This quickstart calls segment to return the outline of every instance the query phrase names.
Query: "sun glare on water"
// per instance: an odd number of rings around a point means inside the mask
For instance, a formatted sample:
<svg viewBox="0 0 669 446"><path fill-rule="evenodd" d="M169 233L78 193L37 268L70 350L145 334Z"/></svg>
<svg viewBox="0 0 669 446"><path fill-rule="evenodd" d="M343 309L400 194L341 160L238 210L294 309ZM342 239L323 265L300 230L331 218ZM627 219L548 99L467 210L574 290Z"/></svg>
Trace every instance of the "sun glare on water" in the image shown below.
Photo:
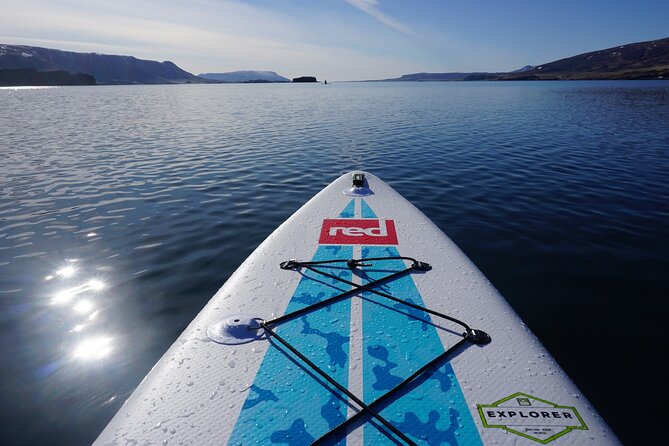
<svg viewBox="0 0 669 446"><path fill-rule="evenodd" d="M96 291L100 291L104 289L105 287L105 283L100 280L96 279L92 279L86 284L91 290Z"/></svg>
<svg viewBox="0 0 669 446"><path fill-rule="evenodd" d="M47 301L51 307L52 311L60 311L61 317L65 318L74 323L68 331L74 337L69 355L71 359L83 363L89 363L102 360L110 356L118 345L113 336L94 331L100 314L110 303L107 293L112 286L106 281L95 274L86 278L78 277L87 275L85 264L73 265L79 260L75 259L66 259L65 263L43 279L54 284L59 283L63 287L47 294L51 298Z"/></svg>
<svg viewBox="0 0 669 446"><path fill-rule="evenodd" d="M81 300L74 305L73 308L74 311L79 314L86 314L90 313L94 310L95 306L90 300Z"/></svg>
<svg viewBox="0 0 669 446"><path fill-rule="evenodd" d="M55 304L62 304L70 302L77 295L90 291L100 292L106 288L106 284L102 281L98 279L92 279L85 283L71 288L62 290L53 295L51 302Z"/></svg>
<svg viewBox="0 0 669 446"><path fill-rule="evenodd" d="M103 359L109 356L113 350L113 340L109 337L101 336L87 339L77 345L74 350L73 355L76 359L90 361Z"/></svg>
<svg viewBox="0 0 669 446"><path fill-rule="evenodd" d="M76 268L70 265L68 265L56 271L56 275L66 278L72 277L76 272Z"/></svg>

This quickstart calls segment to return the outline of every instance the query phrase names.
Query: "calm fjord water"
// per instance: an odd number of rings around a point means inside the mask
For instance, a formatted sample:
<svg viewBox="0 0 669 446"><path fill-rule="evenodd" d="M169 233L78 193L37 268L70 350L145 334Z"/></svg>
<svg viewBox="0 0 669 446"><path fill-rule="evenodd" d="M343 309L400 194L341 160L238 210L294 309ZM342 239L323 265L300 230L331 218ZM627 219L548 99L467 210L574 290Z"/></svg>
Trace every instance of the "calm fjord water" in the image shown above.
<svg viewBox="0 0 669 446"><path fill-rule="evenodd" d="M638 445L660 437L661 405L666 400L669 220L669 82L439 83L346 83L327 85L221 85L70 87L47 89L0 89L0 374L0 439L7 444L88 444L94 439L157 360L245 257L277 226L319 190L343 172L363 168L380 176L426 213L465 251L514 307L625 442Z"/></svg>

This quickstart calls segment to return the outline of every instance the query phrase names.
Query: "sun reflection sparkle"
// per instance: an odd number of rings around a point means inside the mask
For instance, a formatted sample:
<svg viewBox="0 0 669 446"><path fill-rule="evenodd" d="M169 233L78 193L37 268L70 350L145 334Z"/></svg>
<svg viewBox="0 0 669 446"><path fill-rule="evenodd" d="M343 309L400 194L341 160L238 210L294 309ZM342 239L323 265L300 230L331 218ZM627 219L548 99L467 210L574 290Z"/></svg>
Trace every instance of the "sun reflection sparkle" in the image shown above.
<svg viewBox="0 0 669 446"><path fill-rule="evenodd" d="M67 303L72 300L73 297L77 294L76 290L72 289L68 290L64 290L60 291L54 295L51 301L52 303L56 304L60 304Z"/></svg>
<svg viewBox="0 0 669 446"><path fill-rule="evenodd" d="M76 273L76 268L70 265L68 265L56 271L56 275L66 278L68 278L72 276Z"/></svg>
<svg viewBox="0 0 669 446"><path fill-rule="evenodd" d="M98 279L91 279L87 284L90 289L95 291L99 291L105 288L105 283Z"/></svg>
<svg viewBox="0 0 669 446"><path fill-rule="evenodd" d="M110 285L97 274L90 275L86 278L79 278L73 276L86 276L86 264L76 264L79 259L65 259L64 263L58 266L57 270L44 278L47 281L55 281L60 278L67 285L54 293L49 300L49 304L61 306L61 310L70 310L73 314L69 316L73 324L68 332L76 339L69 354L72 360L84 362L92 362L101 360L110 356L117 347L114 338L108 334L86 335L95 328L101 313L109 299L105 294ZM73 286L73 281L80 283Z"/></svg>
<svg viewBox="0 0 669 446"><path fill-rule="evenodd" d="M113 342L112 338L104 336L100 336L98 337L94 337L84 340L75 347L73 354L76 359L85 360L99 360L109 356L113 349Z"/></svg>
<svg viewBox="0 0 669 446"><path fill-rule="evenodd" d="M74 297L82 293L89 291L100 291L106 288L106 286L104 282L98 279L92 279L87 282L81 285L76 286L68 289L62 290L56 293L52 298L51 302L55 304L62 304L70 302Z"/></svg>
<svg viewBox="0 0 669 446"><path fill-rule="evenodd" d="M87 314L94 310L95 306L90 300L79 300L73 307L73 309L76 313L81 314Z"/></svg>

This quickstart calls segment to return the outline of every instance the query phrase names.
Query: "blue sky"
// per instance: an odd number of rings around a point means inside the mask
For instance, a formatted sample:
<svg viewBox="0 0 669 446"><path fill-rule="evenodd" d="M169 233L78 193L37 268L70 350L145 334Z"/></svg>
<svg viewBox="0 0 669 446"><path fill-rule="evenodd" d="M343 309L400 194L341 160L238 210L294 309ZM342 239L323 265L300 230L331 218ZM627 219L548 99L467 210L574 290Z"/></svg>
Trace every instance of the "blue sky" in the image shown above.
<svg viewBox="0 0 669 446"><path fill-rule="evenodd" d="M273 70L285 76L316 75L319 79L350 80L389 78L412 72L485 71L509 71L528 64L539 64L584 52L628 43L669 37L669 0L608 1L590 0L552 2L541 0L474 1L450 0L256 0L244 1L222 0L0 0L0 43L35 45L67 50L130 55L142 58L172 61L192 73L244 70Z"/></svg>

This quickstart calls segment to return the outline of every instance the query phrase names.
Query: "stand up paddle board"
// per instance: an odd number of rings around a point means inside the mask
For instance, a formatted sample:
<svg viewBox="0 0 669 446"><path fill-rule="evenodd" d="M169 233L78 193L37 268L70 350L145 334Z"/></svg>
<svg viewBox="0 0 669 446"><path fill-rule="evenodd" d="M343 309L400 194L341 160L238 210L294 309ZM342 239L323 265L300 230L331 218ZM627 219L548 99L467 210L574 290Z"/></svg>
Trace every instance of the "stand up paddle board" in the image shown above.
<svg viewBox="0 0 669 446"><path fill-rule="evenodd" d="M313 445L446 445L619 444L617 438L551 356L479 270L426 216L375 175L362 172L341 176L313 198L266 239L221 288L146 377L97 439L96 445L215 445Z"/></svg>

